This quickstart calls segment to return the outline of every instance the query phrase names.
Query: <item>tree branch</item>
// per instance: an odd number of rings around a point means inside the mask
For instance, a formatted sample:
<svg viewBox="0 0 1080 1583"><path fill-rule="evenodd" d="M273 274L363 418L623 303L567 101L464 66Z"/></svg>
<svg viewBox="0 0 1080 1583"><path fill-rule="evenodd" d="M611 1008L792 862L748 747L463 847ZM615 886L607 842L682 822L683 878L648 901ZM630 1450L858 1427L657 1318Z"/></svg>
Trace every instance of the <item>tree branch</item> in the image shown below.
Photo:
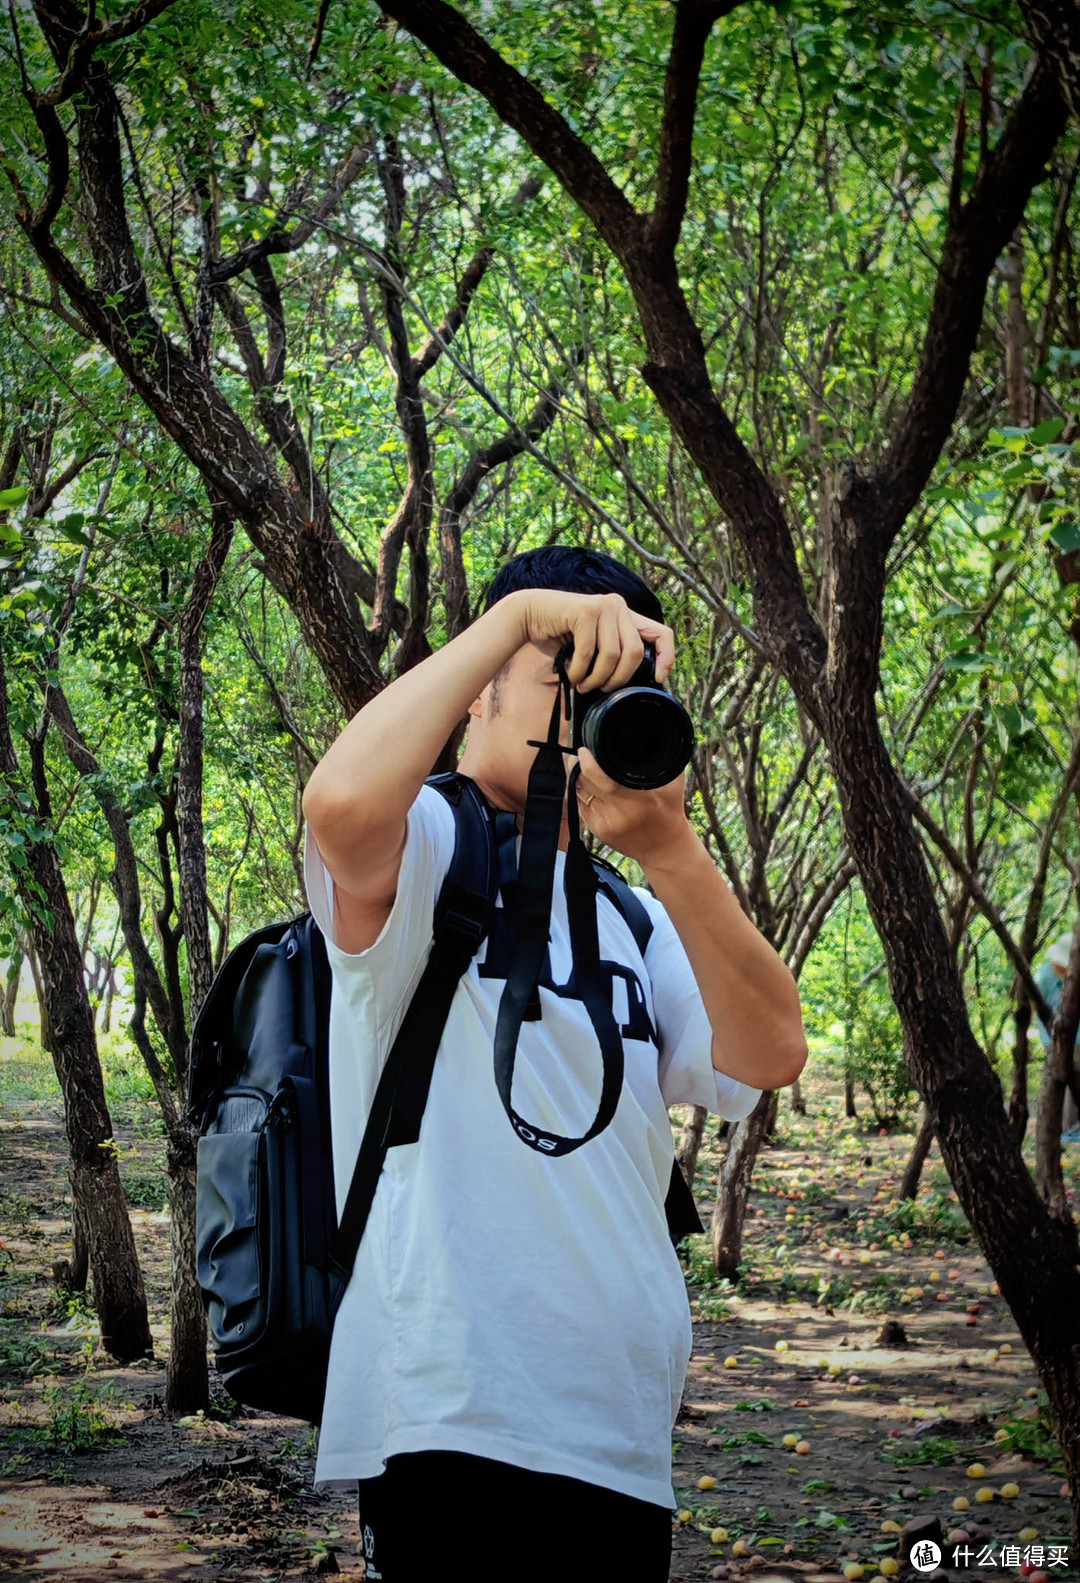
<svg viewBox="0 0 1080 1583"><path fill-rule="evenodd" d="M487 477L493 470L526 451L530 442L536 442L553 424L559 409L560 386L553 381L541 394L520 429L507 432L487 446L472 455L443 502L439 515L437 528L440 545L448 638L455 636L467 626L469 618L467 587L461 549L461 519Z"/></svg>
<svg viewBox="0 0 1080 1583"><path fill-rule="evenodd" d="M985 892L978 878L969 868L947 835L937 824L921 801L897 771L897 780L903 795L915 818L931 836L988 921L1025 988L1038 1015L1049 1028L1054 1017L1032 976L1029 964L1013 938L997 908Z"/></svg>
<svg viewBox="0 0 1080 1583"><path fill-rule="evenodd" d="M537 88L503 58L477 33L461 14L443 0L391 0L381 8L417 38L463 83L480 91L503 121L514 129L549 168L592 221L616 257L622 257L627 247L645 240L644 218L618 187L595 154Z"/></svg>
<svg viewBox="0 0 1080 1583"><path fill-rule="evenodd" d="M687 198L700 72L707 40L715 21L737 8L740 0L677 0L664 91L664 107L660 133L656 204L649 221L650 238L659 252L667 256L673 255L680 234Z"/></svg>
<svg viewBox="0 0 1080 1583"><path fill-rule="evenodd" d="M470 302L486 272L494 255L494 248L485 245L475 252L456 286L453 305L436 331L432 334L413 360L414 376L419 380L435 365L444 348L452 339L464 321ZM535 178L529 177L522 183L512 202L511 209L518 210L541 190L541 183Z"/></svg>
<svg viewBox="0 0 1080 1583"><path fill-rule="evenodd" d="M1031 191L1044 177L1046 165L1066 122L1066 108L1049 67L1040 62L1011 112L997 144L979 169L968 202L954 210L949 221L919 367L894 439L871 478L876 500L873 534L883 551L889 547L925 487L954 422L982 322L986 289L994 265L1022 218Z"/></svg>
<svg viewBox="0 0 1080 1583"><path fill-rule="evenodd" d="M33 94L31 102L33 108L52 108L69 99L81 86L93 55L100 47L133 35L171 5L175 0L142 0L131 11L111 24L93 21L93 7L71 45L59 77L50 89ZM48 8L40 3L34 7L40 12L46 12L56 27L67 27L67 18L62 19L57 13L48 13Z"/></svg>

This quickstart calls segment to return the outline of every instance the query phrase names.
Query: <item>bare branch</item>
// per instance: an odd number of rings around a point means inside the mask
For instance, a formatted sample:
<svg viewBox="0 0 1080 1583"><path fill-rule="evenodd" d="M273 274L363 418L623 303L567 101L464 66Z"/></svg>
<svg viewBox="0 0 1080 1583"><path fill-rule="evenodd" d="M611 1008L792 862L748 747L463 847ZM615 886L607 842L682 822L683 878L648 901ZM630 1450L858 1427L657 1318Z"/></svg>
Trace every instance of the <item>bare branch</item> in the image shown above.
<svg viewBox="0 0 1080 1583"><path fill-rule="evenodd" d="M932 817L920 799L897 772L897 780L903 795L915 818L930 835L989 923L1025 988L1038 1015L1048 1027L1052 1024L1053 1016L1032 975L1030 967L997 908L984 890L978 878L970 869L946 834Z"/></svg>
<svg viewBox="0 0 1080 1583"><path fill-rule="evenodd" d="M435 365L445 345L449 343L463 322L470 303L494 255L494 248L484 245L475 252L456 286L453 305L435 333L431 335L412 362L416 378L421 378ZM512 207L517 210L541 191L541 184L536 178L526 178L514 198Z"/></svg>
<svg viewBox="0 0 1080 1583"><path fill-rule="evenodd" d="M551 170L592 221L617 258L645 239L644 218L620 190L596 155L534 85L490 47L460 13L443 0L390 0L382 9L426 45L443 64L465 84L479 90L501 117Z"/></svg>
<svg viewBox="0 0 1080 1583"><path fill-rule="evenodd" d="M519 430L509 431L471 457L444 501L438 518L438 534L441 552L448 638L455 636L467 626L469 618L467 585L461 551L461 519L491 471L526 451L529 443L537 440L552 426L558 412L559 385L553 383L543 392Z"/></svg>
<svg viewBox="0 0 1080 1583"><path fill-rule="evenodd" d="M1031 191L1040 182L1066 120L1066 108L1050 70L1040 62L1012 110L996 145L978 171L969 200L951 214L919 367L895 437L871 479L876 500L871 532L879 545L887 550L923 491L955 419L981 325L987 284L997 259L1020 222Z"/></svg>

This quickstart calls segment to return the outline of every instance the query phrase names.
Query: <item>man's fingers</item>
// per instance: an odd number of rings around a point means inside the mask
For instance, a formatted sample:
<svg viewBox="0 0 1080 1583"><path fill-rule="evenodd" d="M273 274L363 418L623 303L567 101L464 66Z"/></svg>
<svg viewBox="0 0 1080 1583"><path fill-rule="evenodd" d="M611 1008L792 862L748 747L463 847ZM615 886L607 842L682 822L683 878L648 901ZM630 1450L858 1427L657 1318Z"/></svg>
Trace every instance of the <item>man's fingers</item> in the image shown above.
<svg viewBox="0 0 1080 1583"><path fill-rule="evenodd" d="M588 690L605 686L617 668L621 652L621 635L619 615L613 601L605 600L600 610L596 628L596 650L592 665L585 679L584 687Z"/></svg>

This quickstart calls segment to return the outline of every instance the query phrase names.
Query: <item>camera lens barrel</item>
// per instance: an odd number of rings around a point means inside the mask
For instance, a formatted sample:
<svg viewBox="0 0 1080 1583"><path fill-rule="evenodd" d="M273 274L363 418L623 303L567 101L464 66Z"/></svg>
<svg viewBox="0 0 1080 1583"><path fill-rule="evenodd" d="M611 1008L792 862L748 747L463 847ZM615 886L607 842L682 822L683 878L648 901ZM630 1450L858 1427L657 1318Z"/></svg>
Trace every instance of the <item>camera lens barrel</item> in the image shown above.
<svg viewBox="0 0 1080 1583"><path fill-rule="evenodd" d="M684 771L692 756L694 741L692 721L680 702L655 683L651 685L630 685L609 695L599 695L589 700L581 719L580 740L594 754L601 769L619 784L632 789L652 789L669 783Z"/></svg>

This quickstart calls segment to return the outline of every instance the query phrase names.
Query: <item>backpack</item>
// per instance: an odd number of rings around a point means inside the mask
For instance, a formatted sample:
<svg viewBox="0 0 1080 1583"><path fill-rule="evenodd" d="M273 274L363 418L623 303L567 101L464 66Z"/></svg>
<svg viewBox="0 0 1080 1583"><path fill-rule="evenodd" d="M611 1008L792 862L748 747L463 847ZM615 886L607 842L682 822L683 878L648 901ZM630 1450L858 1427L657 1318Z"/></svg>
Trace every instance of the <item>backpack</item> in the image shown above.
<svg viewBox="0 0 1080 1583"><path fill-rule="evenodd" d="M328 1049L332 977L322 934L309 912L253 933L228 955L198 1015L191 1040L188 1119L198 1132L196 1183L196 1267L219 1373L229 1394L246 1405L320 1423L334 1317L348 1282L388 1148L418 1139L435 1058L457 983L489 931L499 877L493 813L471 779L453 773L428 779L455 812L455 850L435 906L432 951L381 1074L341 1218L337 1221L330 1114ZM616 869L596 857L597 881L630 926L642 957L653 925L647 911ZM665 1208L673 1241L703 1229L681 1169L675 1160Z"/></svg>

